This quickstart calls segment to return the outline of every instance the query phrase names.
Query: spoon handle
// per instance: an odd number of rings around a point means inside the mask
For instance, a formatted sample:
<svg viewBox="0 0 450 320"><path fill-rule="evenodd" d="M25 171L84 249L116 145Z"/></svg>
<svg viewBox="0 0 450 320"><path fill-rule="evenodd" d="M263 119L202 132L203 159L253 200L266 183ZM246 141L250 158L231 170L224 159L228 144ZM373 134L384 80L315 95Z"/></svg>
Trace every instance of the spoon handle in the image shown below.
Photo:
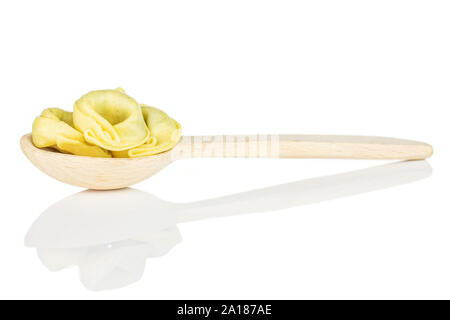
<svg viewBox="0 0 450 320"><path fill-rule="evenodd" d="M357 159L400 160L418 160L430 157L434 151L430 145L422 142L392 138L382 137L360 136L316 135L224 135L220 136L184 136L176 148L180 158L203 157L262 158L302 158Z"/></svg>

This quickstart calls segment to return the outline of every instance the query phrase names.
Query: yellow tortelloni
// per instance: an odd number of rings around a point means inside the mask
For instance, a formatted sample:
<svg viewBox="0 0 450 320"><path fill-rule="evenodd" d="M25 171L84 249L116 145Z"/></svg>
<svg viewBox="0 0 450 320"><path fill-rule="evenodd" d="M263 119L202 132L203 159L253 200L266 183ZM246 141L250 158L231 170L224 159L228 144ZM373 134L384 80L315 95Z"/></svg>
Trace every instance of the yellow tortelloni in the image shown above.
<svg viewBox="0 0 450 320"><path fill-rule="evenodd" d="M130 97L120 88L115 90L104 90L92 91L86 94L76 101L74 105L73 119L75 128L82 132L87 142L101 147L107 150L116 151L121 151L137 147L149 140L150 134L149 130L144 120L140 106L134 99Z"/></svg>
<svg viewBox="0 0 450 320"><path fill-rule="evenodd" d="M143 144L133 149L117 152L113 150L113 157L142 157L157 154L172 149L179 141L181 137L181 127L179 123L160 110L156 108L144 105L142 105L142 113L146 123L150 131L150 138Z"/></svg>
<svg viewBox="0 0 450 320"><path fill-rule="evenodd" d="M111 153L97 146L91 145L86 142L82 134L73 127L73 122L72 113L56 108L50 108L44 110L41 115L35 119L32 129L32 139L35 146L40 148L49 147L57 149L61 152L84 156L101 157L111 157Z"/></svg>

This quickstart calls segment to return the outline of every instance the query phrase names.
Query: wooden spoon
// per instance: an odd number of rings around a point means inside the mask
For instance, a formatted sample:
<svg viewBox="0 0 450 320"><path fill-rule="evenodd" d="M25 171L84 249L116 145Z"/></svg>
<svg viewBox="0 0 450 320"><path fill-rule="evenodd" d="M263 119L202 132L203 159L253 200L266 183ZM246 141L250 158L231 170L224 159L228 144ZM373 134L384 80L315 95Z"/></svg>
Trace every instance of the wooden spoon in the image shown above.
<svg viewBox="0 0 450 320"><path fill-rule="evenodd" d="M41 170L50 176L60 181L73 185L91 189L106 190L123 188L138 183L153 175L172 162L179 159L194 157L223 157L246 158L256 157L275 158L313 158L356 159L401 160L420 160L430 157L433 152L432 147L425 143L415 141L381 137L344 136L306 135L270 135L248 136L203 136L195 137L185 136L172 150L152 156L139 158L100 158L80 156L60 153L51 149L41 149L34 146L31 139L31 133L21 137L21 148L30 161Z"/></svg>

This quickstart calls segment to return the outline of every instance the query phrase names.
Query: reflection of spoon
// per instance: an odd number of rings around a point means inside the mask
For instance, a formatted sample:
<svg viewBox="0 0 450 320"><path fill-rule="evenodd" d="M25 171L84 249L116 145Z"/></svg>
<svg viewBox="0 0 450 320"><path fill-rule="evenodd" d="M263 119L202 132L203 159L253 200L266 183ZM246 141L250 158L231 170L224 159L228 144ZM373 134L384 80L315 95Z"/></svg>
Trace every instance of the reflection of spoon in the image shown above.
<svg viewBox="0 0 450 320"><path fill-rule="evenodd" d="M131 189L127 189L104 192L88 190L70 196L49 207L35 222L27 234L25 242L27 246L36 247L42 262L51 270L57 270L72 265L79 265L82 282L91 290L110 289L124 286L140 279L144 270L146 258L164 255L182 239L176 225L177 223L209 218L275 210L323 201L386 188L411 182L427 177L431 174L431 167L424 161L413 161L396 163L330 176L310 179L207 200L183 204L170 203L142 191Z"/></svg>
<svg viewBox="0 0 450 320"><path fill-rule="evenodd" d="M153 175L175 160L190 157L236 157L240 158L259 157L284 158L324 158L413 160L429 158L433 151L431 146L421 142L381 137L297 135L285 135L259 136L257 140L252 136L222 136L210 137L206 136L192 137L184 137L172 150L152 156L139 158L103 158L85 157L59 153L35 147L32 142L30 133L22 137L21 146L24 153L36 167L56 179L66 183L87 188L103 190L123 188L139 182Z"/></svg>

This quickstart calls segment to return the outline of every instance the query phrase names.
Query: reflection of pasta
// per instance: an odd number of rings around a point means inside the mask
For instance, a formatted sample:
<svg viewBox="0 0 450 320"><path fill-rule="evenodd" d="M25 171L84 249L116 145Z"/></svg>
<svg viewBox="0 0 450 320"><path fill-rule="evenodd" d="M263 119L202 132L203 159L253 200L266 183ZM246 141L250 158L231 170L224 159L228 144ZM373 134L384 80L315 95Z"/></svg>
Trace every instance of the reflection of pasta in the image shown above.
<svg viewBox="0 0 450 320"><path fill-rule="evenodd" d="M38 147L52 147L64 153L69 153L86 156L101 157L111 157L111 153L97 146L87 144L82 134L73 128L73 124L72 113L56 108L52 108L50 109L46 109L42 112L41 116L36 118L33 124L32 136L34 144Z"/></svg>
<svg viewBox="0 0 450 320"><path fill-rule="evenodd" d="M139 104L120 88L113 90L102 90L89 92L74 103L74 113L55 108L47 109L34 121L32 134L33 142L37 147L53 147L61 152L84 156L105 157L139 157L157 154L171 149L177 144L181 137L181 126L173 119L159 109Z"/></svg>
<svg viewBox="0 0 450 320"><path fill-rule="evenodd" d="M150 131L150 137L147 142L135 148L129 150L117 152L113 152L114 157L139 157L153 155L172 149L177 144L181 137L181 128L180 124L159 109L153 107L142 105L142 113L146 123Z"/></svg>

